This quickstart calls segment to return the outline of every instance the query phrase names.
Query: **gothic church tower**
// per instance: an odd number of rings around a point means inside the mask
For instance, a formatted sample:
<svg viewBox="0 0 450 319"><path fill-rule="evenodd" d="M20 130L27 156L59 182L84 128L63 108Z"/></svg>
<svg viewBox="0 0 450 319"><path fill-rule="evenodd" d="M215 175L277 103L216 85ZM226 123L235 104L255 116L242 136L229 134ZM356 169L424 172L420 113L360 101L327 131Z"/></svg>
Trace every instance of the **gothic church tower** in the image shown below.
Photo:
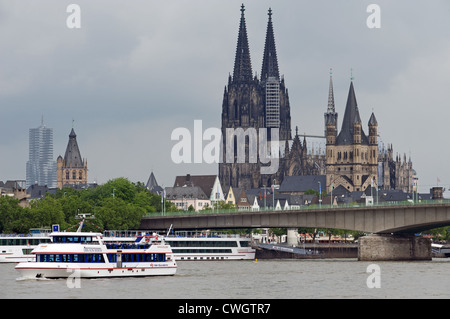
<svg viewBox="0 0 450 319"><path fill-rule="evenodd" d="M87 184L87 160L81 158L81 154L78 145L75 133L73 127L69 135L69 139L64 158L62 156L58 156L57 161L57 187L60 189L66 185Z"/></svg>
<svg viewBox="0 0 450 319"><path fill-rule="evenodd" d="M349 192L365 190L369 186L377 187L378 167L378 149L377 134L378 124L373 112L368 122L369 130L369 137L364 133L352 81L350 87L344 116L340 133L337 136L337 131L336 127L337 123L336 118L330 115L325 117L326 121L326 170L327 192L331 192L332 188L342 187Z"/></svg>
<svg viewBox="0 0 450 319"><path fill-rule="evenodd" d="M259 157L251 162L249 154L250 137L245 136L245 163L237 162L237 157L239 145L236 135L227 136L227 129L242 129L248 133L248 129L254 129L258 134L260 128L267 128L268 138L271 139L270 128L277 128L279 132L280 141L291 139L291 120L288 93L284 83L284 79L280 79L275 43L272 21L272 13L269 8L269 16L261 75L261 81L254 75L253 77L244 11L246 11L242 4L233 75L228 77L228 83L224 90L222 109L222 128L223 144L222 161L219 165L219 177L222 187L230 187L248 189L271 185L273 180L279 178L279 172L272 175L261 175L261 168L262 164ZM227 161L227 142L230 138L234 143L233 162Z"/></svg>

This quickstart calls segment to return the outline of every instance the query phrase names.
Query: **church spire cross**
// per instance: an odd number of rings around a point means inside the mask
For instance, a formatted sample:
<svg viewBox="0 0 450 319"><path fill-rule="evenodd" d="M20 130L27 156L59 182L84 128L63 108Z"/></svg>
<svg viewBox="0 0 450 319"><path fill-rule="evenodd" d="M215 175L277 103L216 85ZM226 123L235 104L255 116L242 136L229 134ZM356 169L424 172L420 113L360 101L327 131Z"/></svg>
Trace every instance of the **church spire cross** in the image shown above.
<svg viewBox="0 0 450 319"><path fill-rule="evenodd" d="M238 39L236 52L233 75L233 81L238 82L246 82L251 81L252 77L252 71L248 40L244 14L245 8L243 3L240 10L241 12L241 17L240 21Z"/></svg>
<svg viewBox="0 0 450 319"><path fill-rule="evenodd" d="M265 80L270 77L275 77L273 78L279 79L280 78L278 66L276 49L274 33L273 29L272 16L272 10L273 9L269 8L268 13L269 18L268 21L266 35L264 51L263 57L263 61L261 75L261 80Z"/></svg>
<svg viewBox="0 0 450 319"><path fill-rule="evenodd" d="M328 101L328 105L327 112L330 113L334 113L335 111L334 93L333 89L332 74L332 68L330 68L330 77L329 88Z"/></svg>

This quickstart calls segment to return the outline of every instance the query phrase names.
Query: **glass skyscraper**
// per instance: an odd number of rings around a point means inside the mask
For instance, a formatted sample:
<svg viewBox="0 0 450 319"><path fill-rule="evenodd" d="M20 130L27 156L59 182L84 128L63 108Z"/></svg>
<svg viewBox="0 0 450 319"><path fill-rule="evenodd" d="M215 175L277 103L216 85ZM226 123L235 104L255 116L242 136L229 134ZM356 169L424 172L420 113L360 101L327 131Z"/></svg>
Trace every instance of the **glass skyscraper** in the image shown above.
<svg viewBox="0 0 450 319"><path fill-rule="evenodd" d="M56 187L56 161L53 160L53 129L45 126L42 119L40 127L29 129L29 159L26 165L26 187L36 184L43 186L47 185L47 187L52 188Z"/></svg>

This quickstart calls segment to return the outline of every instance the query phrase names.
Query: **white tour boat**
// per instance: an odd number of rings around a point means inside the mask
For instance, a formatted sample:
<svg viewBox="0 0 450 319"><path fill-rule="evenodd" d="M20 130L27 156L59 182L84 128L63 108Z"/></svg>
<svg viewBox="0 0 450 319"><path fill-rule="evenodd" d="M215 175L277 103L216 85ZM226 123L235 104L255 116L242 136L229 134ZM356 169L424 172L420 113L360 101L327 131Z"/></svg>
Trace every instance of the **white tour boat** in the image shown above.
<svg viewBox="0 0 450 319"><path fill-rule="evenodd" d="M46 244L41 244L32 251L35 256L35 262L22 262L15 267L24 278L65 278L71 276L82 278L151 276L160 275L175 275L177 266L172 254L171 247L164 242L164 238L160 236L139 236L132 241L128 238L120 242L119 238L104 241L102 233L80 233L81 225L77 232L54 232L50 234L51 242Z"/></svg>
<svg viewBox="0 0 450 319"><path fill-rule="evenodd" d="M242 237L239 235L234 235L217 233L201 232L177 232L173 235L167 236L165 240L172 248L173 255L175 260L187 260L191 261L214 260L251 260L255 259L255 254L256 250L251 247L251 239L247 237Z"/></svg>
<svg viewBox="0 0 450 319"><path fill-rule="evenodd" d="M42 243L46 243L50 242L49 232L50 234L51 230L49 229L31 229L29 234L25 235L7 234L0 234L0 263L17 263L22 262L31 261L35 260L35 255L31 254L32 250Z"/></svg>
<svg viewBox="0 0 450 319"><path fill-rule="evenodd" d="M246 237L239 235L220 232L211 232L210 230L200 231L178 231L174 232L171 226L165 237L165 242L171 246L173 256L176 261L183 260L195 261L208 260L254 260L256 251L251 245L252 241L250 237ZM119 238L134 241L135 239L149 231L143 230L132 230L130 231L117 230L113 231L104 231L104 240L114 240L114 238Z"/></svg>

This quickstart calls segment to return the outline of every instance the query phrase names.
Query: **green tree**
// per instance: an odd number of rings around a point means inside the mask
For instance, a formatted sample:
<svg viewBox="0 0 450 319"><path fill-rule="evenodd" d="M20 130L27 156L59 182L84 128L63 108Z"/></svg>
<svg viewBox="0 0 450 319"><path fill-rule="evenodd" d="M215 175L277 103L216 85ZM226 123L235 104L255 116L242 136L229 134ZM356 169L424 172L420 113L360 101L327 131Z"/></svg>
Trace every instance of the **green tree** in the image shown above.
<svg viewBox="0 0 450 319"><path fill-rule="evenodd" d="M120 230L137 229L139 226L142 218L147 212L141 207L132 204L127 202L120 198L105 198L102 202L100 207L96 211L95 218L104 229L113 230Z"/></svg>
<svg viewBox="0 0 450 319"><path fill-rule="evenodd" d="M93 188L79 190L68 187L57 190L55 194L46 193L45 198L31 201L29 208L23 208L19 206L19 201L9 197L0 197L0 232L28 233L30 228L49 227L53 224L59 224L63 230L76 231L79 223L78 214L90 214L96 218L86 220L84 231L97 231L105 229L116 230L134 229L138 228L142 217L149 212L161 212L161 196L149 192L141 182L133 183L127 179L121 177L109 181L103 185ZM166 201L166 211L175 211L176 207L173 203Z"/></svg>
<svg viewBox="0 0 450 319"><path fill-rule="evenodd" d="M33 223L34 227L49 227L53 224L59 224L62 229L66 228L68 224L65 220L65 216L63 212L62 206L59 200L51 196L46 196L45 198L31 201L30 206L33 218Z"/></svg>
<svg viewBox="0 0 450 319"><path fill-rule="evenodd" d="M23 209L19 204L19 200L12 198L8 196L0 196L0 232L7 233L20 233L26 225L24 224L26 221L24 218L26 214Z"/></svg>

